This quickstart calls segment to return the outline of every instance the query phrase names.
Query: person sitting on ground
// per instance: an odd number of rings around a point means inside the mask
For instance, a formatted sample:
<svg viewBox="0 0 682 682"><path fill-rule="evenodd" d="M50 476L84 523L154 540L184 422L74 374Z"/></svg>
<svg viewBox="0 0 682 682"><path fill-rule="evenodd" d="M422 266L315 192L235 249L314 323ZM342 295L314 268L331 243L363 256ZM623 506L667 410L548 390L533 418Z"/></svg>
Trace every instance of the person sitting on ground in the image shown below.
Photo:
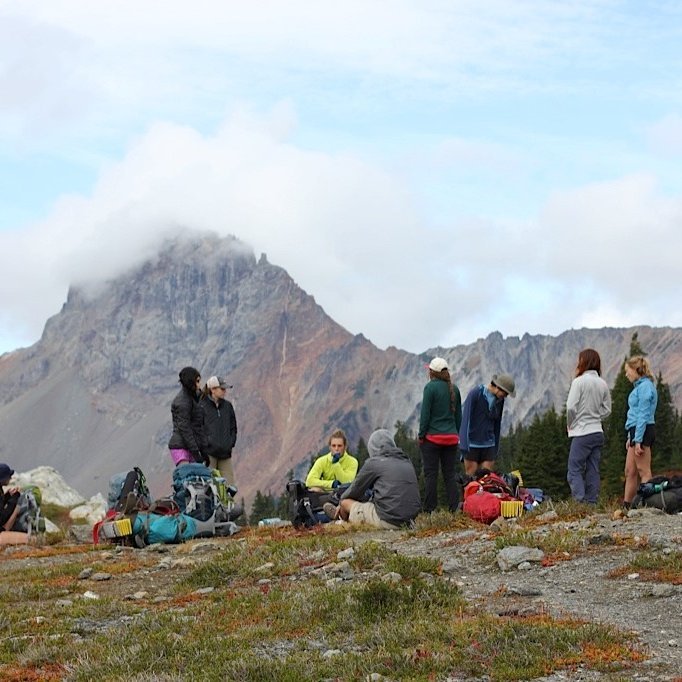
<svg viewBox="0 0 682 682"><path fill-rule="evenodd" d="M494 375L487 386L481 384L475 387L468 393L463 406L461 426L459 433L460 442L459 446L464 460L466 475L473 476L478 469L483 468L493 471L499 450L502 415L506 396L515 396L515 383L513 377L508 374Z"/></svg>
<svg viewBox="0 0 682 682"><path fill-rule="evenodd" d="M417 477L412 463L406 454L396 446L392 435L385 429L380 429L373 432L367 443L369 458L363 465L356 479L343 494L338 508L329 502L324 505L324 512L332 519L341 519L354 524L365 523L380 529L395 529L414 520L421 509L421 502ZM366 491L373 489L372 501L364 502Z"/></svg>
<svg viewBox="0 0 682 682"><path fill-rule="evenodd" d="M358 460L347 452L347 439L345 434L342 430L336 429L329 438L330 452L321 456L315 461L308 474L305 481L306 487L314 492L328 492L351 483L355 479L358 468Z"/></svg>
<svg viewBox="0 0 682 682"><path fill-rule="evenodd" d="M12 529L20 512L19 503L20 490L16 487L4 489L9 485L11 477L15 474L14 470L5 463L0 463L0 545L19 544L28 544L31 540L29 533L14 531Z"/></svg>

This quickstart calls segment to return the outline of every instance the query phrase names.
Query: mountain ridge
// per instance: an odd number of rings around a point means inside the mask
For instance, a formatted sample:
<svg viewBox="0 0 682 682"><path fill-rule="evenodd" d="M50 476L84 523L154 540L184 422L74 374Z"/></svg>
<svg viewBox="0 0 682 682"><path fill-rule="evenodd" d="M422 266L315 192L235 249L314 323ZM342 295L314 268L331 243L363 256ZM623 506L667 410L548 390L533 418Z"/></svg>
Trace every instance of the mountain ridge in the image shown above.
<svg viewBox="0 0 682 682"><path fill-rule="evenodd" d="M392 427L398 419L415 429L425 376L424 364L435 354L444 355L464 396L474 384L489 380L494 372L509 372L517 378L517 397L507 401L504 427L526 421L553 405L562 409L579 349L591 345L602 354L605 378L611 386L635 331L669 384L678 409L682 398L682 329L645 327L568 330L557 336L528 334L506 338L496 331L473 343L412 353L392 346L382 351L360 334L354 335L335 322L281 267L270 264L263 253L259 259L237 239L204 235L168 242L157 256L98 287L86 284L72 287L61 310L47 321L42 337L35 345L0 356L0 456L26 469L42 464L56 467L72 485L88 494L105 490L109 475L138 465L143 468L158 495L166 493L172 469L166 446L170 432L170 402L177 389L177 373L183 365L196 365L205 380L213 373L228 376L239 426L234 468L241 492L250 500L257 489L281 492L289 469L304 469L311 455L321 450L332 427L345 428L353 446L378 426Z"/></svg>

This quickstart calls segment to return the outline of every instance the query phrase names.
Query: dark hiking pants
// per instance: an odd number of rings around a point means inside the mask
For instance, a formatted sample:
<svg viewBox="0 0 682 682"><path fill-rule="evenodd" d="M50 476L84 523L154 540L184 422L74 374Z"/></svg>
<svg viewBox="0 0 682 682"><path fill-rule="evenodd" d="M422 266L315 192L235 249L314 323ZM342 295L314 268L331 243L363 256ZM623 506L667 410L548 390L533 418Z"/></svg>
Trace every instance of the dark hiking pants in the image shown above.
<svg viewBox="0 0 682 682"><path fill-rule="evenodd" d="M420 445L425 482L424 511L429 512L435 510L437 503L437 486L439 465L442 471L449 511L456 511L459 503L459 485L456 475L456 464L458 460L456 445L448 446L443 446L424 440Z"/></svg>
<svg viewBox="0 0 682 682"><path fill-rule="evenodd" d="M572 496L576 501L596 504L600 489L600 474L599 469L602 449L604 442L604 432L596 432L582 436L576 436L572 438L569 452L567 478L571 491Z"/></svg>

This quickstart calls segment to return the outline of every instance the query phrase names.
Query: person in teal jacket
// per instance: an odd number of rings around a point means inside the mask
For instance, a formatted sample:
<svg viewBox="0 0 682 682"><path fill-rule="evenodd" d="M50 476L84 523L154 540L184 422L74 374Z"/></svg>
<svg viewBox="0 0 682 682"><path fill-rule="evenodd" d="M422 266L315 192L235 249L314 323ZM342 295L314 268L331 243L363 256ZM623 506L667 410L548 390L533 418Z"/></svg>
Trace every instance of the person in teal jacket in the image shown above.
<svg viewBox="0 0 682 682"><path fill-rule="evenodd" d="M653 376L647 360L641 356L634 356L625 362L625 375L633 384L633 388L628 397L628 409L625 426L627 434L625 472L624 506L629 507L637 491L639 482L646 483L652 478L651 465L652 447L655 441L655 414L658 398Z"/></svg>
<svg viewBox="0 0 682 682"><path fill-rule="evenodd" d="M310 489L317 492L333 490L340 486L344 486L354 481L358 468L358 460L347 452L347 439L345 433L341 430L336 430L331 435L329 441L330 452L321 456L316 460L306 478L305 485Z"/></svg>
<svg viewBox="0 0 682 682"><path fill-rule="evenodd" d="M449 510L455 512L459 507L459 492L456 474L458 435L462 418L461 395L459 389L451 380L448 364L444 358L436 357L428 364L429 380L424 388L420 414L420 422L418 436L425 480L424 511L433 512L437 505L437 483L439 466L442 471Z"/></svg>

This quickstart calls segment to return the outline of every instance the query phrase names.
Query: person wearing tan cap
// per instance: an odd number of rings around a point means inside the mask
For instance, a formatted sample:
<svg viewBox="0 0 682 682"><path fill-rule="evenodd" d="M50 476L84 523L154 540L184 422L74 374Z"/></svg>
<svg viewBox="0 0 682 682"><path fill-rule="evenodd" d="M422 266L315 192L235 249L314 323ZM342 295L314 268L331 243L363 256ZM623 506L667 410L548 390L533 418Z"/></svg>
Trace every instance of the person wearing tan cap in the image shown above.
<svg viewBox="0 0 682 682"><path fill-rule="evenodd" d="M233 388L220 376L211 376L206 383L200 403L204 414L204 430L207 443L205 453L208 457L210 468L219 470L228 485L235 485L235 480L232 462L232 454L237 438L237 423L234 409L232 403L225 398L227 390Z"/></svg>
<svg viewBox="0 0 682 682"><path fill-rule="evenodd" d="M510 374L495 374L487 386L481 384L473 388L468 394L464 402L460 435L460 447L464 460L466 475L472 475L481 468L493 470L497 459L500 441L501 422L505 399L509 396L515 397L515 381Z"/></svg>

